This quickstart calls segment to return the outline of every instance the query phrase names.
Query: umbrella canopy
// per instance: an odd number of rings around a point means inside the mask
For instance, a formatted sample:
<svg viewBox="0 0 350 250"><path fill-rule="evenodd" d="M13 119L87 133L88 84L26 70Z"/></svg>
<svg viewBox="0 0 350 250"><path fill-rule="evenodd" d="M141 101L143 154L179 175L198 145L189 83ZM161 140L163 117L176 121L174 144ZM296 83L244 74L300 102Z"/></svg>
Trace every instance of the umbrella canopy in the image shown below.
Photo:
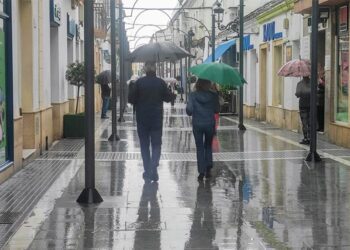
<svg viewBox="0 0 350 250"><path fill-rule="evenodd" d="M158 42L154 43L151 43L141 46L133 51L128 58L133 62L153 62L174 61L179 60L183 58L191 56L189 52L183 49L175 44L171 42Z"/></svg>
<svg viewBox="0 0 350 250"><path fill-rule="evenodd" d="M245 80L237 70L230 66L226 64L222 63L217 63L213 62L215 63L208 63L202 64L192 67L189 71L198 77L204 79L212 81L221 85L236 86L240 86L247 82Z"/></svg>
<svg viewBox="0 0 350 250"><path fill-rule="evenodd" d="M303 59L297 59L288 62L284 65L281 68L278 73L279 76L288 77L306 77L311 76L311 64L309 60Z"/></svg>
<svg viewBox="0 0 350 250"><path fill-rule="evenodd" d="M96 81L98 84L105 85L109 85L107 84L111 83L111 72L110 70L107 70L103 71L99 74L96 77Z"/></svg>

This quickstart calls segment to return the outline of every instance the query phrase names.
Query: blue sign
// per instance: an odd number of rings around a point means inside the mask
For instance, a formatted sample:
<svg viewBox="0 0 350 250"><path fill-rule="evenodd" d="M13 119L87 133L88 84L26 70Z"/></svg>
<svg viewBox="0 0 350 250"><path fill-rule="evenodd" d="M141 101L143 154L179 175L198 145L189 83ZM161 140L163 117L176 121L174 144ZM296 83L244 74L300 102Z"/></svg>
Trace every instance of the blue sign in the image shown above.
<svg viewBox="0 0 350 250"><path fill-rule="evenodd" d="M282 32L276 33L275 30L275 22L270 22L272 23L265 24L263 27L263 41L266 42L282 38L283 37L283 33Z"/></svg>
<svg viewBox="0 0 350 250"><path fill-rule="evenodd" d="M73 39L76 34L76 25L75 21L71 18L70 17L70 16L67 12L67 34L70 39Z"/></svg>
<svg viewBox="0 0 350 250"><path fill-rule="evenodd" d="M61 19L62 11L60 5L55 0L51 0L50 3L50 16L51 26L56 27L60 25L61 23Z"/></svg>
<svg viewBox="0 0 350 250"><path fill-rule="evenodd" d="M250 35L248 35L244 37L243 40L243 47L244 51L248 51L249 50L254 49L254 45L251 44L251 42Z"/></svg>

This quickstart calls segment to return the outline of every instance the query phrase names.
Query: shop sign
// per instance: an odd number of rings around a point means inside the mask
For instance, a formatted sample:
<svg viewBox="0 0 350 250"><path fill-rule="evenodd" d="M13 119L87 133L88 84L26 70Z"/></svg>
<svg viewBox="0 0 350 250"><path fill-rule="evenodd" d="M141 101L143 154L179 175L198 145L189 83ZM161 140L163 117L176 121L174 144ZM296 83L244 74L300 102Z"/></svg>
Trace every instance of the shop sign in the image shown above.
<svg viewBox="0 0 350 250"><path fill-rule="evenodd" d="M348 30L348 7L347 5L339 8L339 31L342 32L347 32Z"/></svg>
<svg viewBox="0 0 350 250"><path fill-rule="evenodd" d="M62 12L61 7L57 1L58 0L50 0L50 16L51 26L60 26L61 22L61 18Z"/></svg>
<svg viewBox="0 0 350 250"><path fill-rule="evenodd" d="M80 25L76 24L76 40L78 43L81 39L80 34L81 33L80 29Z"/></svg>
<svg viewBox="0 0 350 250"><path fill-rule="evenodd" d="M263 27L263 41L266 42L282 38L283 37L283 33L281 32L276 33L275 28L275 22L270 22L272 23L265 24Z"/></svg>
<svg viewBox="0 0 350 250"><path fill-rule="evenodd" d="M244 37L243 41L243 45L244 51L248 51L249 50L254 49L254 45L251 44L251 42L250 35L248 35Z"/></svg>
<svg viewBox="0 0 350 250"><path fill-rule="evenodd" d="M76 24L74 20L70 18L70 16L67 12L67 36L71 39L73 39L76 34Z"/></svg>
<svg viewBox="0 0 350 250"><path fill-rule="evenodd" d="M7 128L6 124L7 120L6 107L6 73L5 75L6 69L5 48L5 35L4 31L0 28L0 164L3 164L7 159L6 160L7 146L7 140L11 139L7 137Z"/></svg>

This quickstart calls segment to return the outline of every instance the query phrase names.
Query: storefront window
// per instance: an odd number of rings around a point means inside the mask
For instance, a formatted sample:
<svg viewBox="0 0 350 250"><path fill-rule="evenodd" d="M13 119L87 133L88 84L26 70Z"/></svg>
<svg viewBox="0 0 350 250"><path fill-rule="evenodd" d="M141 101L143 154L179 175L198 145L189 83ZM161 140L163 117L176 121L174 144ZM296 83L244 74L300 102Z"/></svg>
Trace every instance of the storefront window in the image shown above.
<svg viewBox="0 0 350 250"><path fill-rule="evenodd" d="M349 114L349 95L348 91L349 79L349 43L348 14L348 5L338 8L338 23L337 21L338 38L337 36L338 42L338 78L336 92L336 118L335 116L336 121L341 122L348 123L349 121L348 112Z"/></svg>
<svg viewBox="0 0 350 250"><path fill-rule="evenodd" d="M3 25L4 21L0 18L0 164L4 163L7 159L7 128L6 123L7 125L6 116L6 78L5 71L6 73L5 52L5 35Z"/></svg>

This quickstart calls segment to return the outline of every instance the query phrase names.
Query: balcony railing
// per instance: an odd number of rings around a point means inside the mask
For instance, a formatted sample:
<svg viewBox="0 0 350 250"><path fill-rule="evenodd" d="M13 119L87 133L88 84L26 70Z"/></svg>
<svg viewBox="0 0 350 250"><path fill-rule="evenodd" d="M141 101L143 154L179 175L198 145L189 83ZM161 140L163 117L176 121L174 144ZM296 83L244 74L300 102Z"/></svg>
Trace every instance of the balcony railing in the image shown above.
<svg viewBox="0 0 350 250"><path fill-rule="evenodd" d="M312 2L312 0L298 0L297 2L296 0L294 7L294 11L297 13L306 13L311 12ZM329 6L333 6L338 5L343 3L347 3L350 1L348 0L319 0L319 3L322 7L322 5Z"/></svg>

